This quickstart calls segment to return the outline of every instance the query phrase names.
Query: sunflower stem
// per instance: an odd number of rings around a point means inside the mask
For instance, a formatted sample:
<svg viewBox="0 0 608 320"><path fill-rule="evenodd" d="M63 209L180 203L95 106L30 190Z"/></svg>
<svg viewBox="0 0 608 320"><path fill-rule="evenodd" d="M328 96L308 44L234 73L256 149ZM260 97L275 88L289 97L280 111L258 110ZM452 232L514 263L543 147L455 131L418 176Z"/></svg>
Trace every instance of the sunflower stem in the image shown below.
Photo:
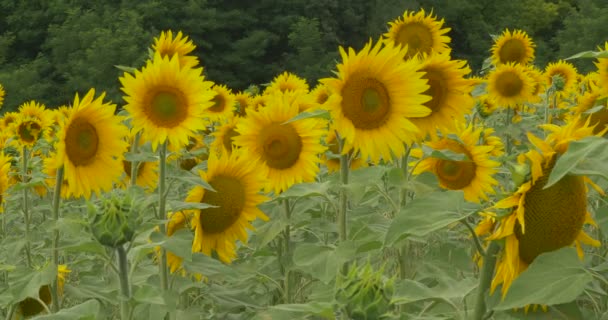
<svg viewBox="0 0 608 320"><path fill-rule="evenodd" d="M346 241L347 237L347 205L348 199L346 187L348 183L349 173L349 163L348 154L343 152L344 146L345 141L337 135L339 143L340 159L340 178L341 182L340 197L340 205L338 215L338 222L339 238L340 242ZM342 274L346 275L348 268L348 264L344 263L341 269Z"/></svg>
<svg viewBox="0 0 608 320"><path fill-rule="evenodd" d="M62 166L57 169L56 176L56 180L54 188L52 208L53 220L55 222L56 226L53 231L53 243L52 241L53 251L52 255L53 257L53 265L56 270L59 264L59 243L60 235L58 227L57 229L59 217L59 210L61 198L61 190L63 182L64 172L64 167ZM59 292L58 283L57 279L54 279L51 292L52 296L52 306L54 311L57 312L59 309Z"/></svg>
<svg viewBox="0 0 608 320"><path fill-rule="evenodd" d="M481 256L484 257L486 256L486 253L480 240L472 226L468 223L469 222L465 218L460 220L460 221L469 231L470 232L475 244L476 248Z"/></svg>
<svg viewBox="0 0 608 320"><path fill-rule="evenodd" d="M507 133L505 137L505 149L507 152L507 154L510 154L511 148L511 138L509 134ZM512 118L511 115L511 108L509 107L507 107L506 114L505 127L507 127L511 125Z"/></svg>
<svg viewBox="0 0 608 320"><path fill-rule="evenodd" d="M400 208L406 207L407 201L408 191L405 184L407 184L409 176L409 170L408 166L409 156L411 149L406 146L406 152L401 160L401 168L404 175L404 186L401 191L400 204ZM400 279L406 279L407 275L408 264L407 257L409 253L409 243L406 239L405 243L399 248L398 255L399 275ZM395 215L399 213L396 212Z"/></svg>
<svg viewBox="0 0 608 320"><path fill-rule="evenodd" d="M28 192L28 188L24 186L23 191L23 210L25 226L25 238L26 242L25 247L28 269L32 267L31 249L30 238L30 220L29 209ZM23 146L22 151L22 183L27 183L28 152L27 146Z"/></svg>
<svg viewBox="0 0 608 320"><path fill-rule="evenodd" d="M135 186L137 181L138 169L138 165L139 165L137 161L132 161L131 163L130 182L130 186ZM131 153L134 154L138 152L138 148L140 139L140 132L136 133L131 148Z"/></svg>
<svg viewBox="0 0 608 320"><path fill-rule="evenodd" d="M130 290L130 286L128 276L128 263L126 250L124 248L122 244L116 248L119 267L119 277L122 296L120 305L121 319L125 320L129 319L129 315L130 313L129 308Z"/></svg>
<svg viewBox="0 0 608 320"><path fill-rule="evenodd" d="M485 303L486 293L490 286L496 262L498 252L500 248L496 241L491 241L485 255L483 262L482 268L480 273L479 284L477 290L477 294L475 303L475 307L473 316L472 320L483 320L486 312L486 305Z"/></svg>
<svg viewBox="0 0 608 320"><path fill-rule="evenodd" d="M166 140L160 147L159 152L159 181L158 185L159 201L159 220L161 221L160 226L160 231L164 236L165 232L165 228L166 212L165 208L166 204L165 190L166 186L166 164L167 142ZM168 292L168 281L167 258L167 254L165 248L161 246L161 254L159 266L161 288L163 292Z"/></svg>
<svg viewBox="0 0 608 320"><path fill-rule="evenodd" d="M291 210L290 205L288 199L284 199L283 202L285 212L286 222L287 224L283 233L284 237L284 252L285 256L289 257L290 249L290 228ZM291 303L291 281L290 272L289 268L286 268L285 272L284 287L285 303Z"/></svg>

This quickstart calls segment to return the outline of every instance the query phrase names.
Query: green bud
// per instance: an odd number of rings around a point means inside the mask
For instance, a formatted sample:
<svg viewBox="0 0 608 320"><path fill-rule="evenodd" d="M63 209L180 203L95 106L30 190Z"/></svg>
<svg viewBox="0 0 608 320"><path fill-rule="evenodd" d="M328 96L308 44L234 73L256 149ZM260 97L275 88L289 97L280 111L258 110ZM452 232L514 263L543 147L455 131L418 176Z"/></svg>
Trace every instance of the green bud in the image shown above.
<svg viewBox="0 0 608 320"><path fill-rule="evenodd" d="M552 82L551 82L556 91L561 91L564 89L565 85L565 79L560 75L554 75L552 78Z"/></svg>
<svg viewBox="0 0 608 320"><path fill-rule="evenodd" d="M109 247L116 248L133 239L136 223L139 213L139 209L136 203L128 193L118 190L106 197L102 199L96 204L89 202L88 205L89 214L93 216L91 226L91 230L95 238L102 244Z"/></svg>

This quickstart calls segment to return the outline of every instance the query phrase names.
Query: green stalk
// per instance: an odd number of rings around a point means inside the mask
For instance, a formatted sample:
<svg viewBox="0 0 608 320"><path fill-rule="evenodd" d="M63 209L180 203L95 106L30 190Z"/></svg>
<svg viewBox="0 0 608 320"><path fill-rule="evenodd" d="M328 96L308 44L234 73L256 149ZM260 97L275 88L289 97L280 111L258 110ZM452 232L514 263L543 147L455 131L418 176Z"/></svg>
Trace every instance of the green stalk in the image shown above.
<svg viewBox="0 0 608 320"><path fill-rule="evenodd" d="M483 320L486 312L486 306L485 302L486 292L489 289L494 271L495 266L498 252L500 248L496 241L491 241L486 251L486 254L484 258L482 268L480 273L479 284L477 290L477 294L475 303L475 307L473 316L472 320Z"/></svg>
<svg viewBox="0 0 608 320"><path fill-rule="evenodd" d="M340 155L340 174L341 186L339 200L338 224L339 238L340 242L344 242L347 238L347 207L348 197L346 187L348 183L349 173L349 163L348 154L343 154L344 142L342 138L337 135L339 143ZM347 275L348 265L346 262L342 267L342 274Z"/></svg>
<svg viewBox="0 0 608 320"><path fill-rule="evenodd" d="M511 125L512 118L511 117L511 108L509 107L507 107L506 114L505 127L507 127ZM510 153L511 149L510 150L511 146L510 141L511 140L509 135L506 135L505 139L506 141L505 145L506 143L505 150L508 152L506 153Z"/></svg>
<svg viewBox="0 0 608 320"><path fill-rule="evenodd" d="M166 164L167 144L167 140L160 146L159 153L159 181L158 185L159 195L159 220L161 220L160 231L163 235L167 233L165 231L166 209L166 200L165 196L166 190ZM164 292L168 291L168 279L167 256L166 250L161 245L161 254L159 266L160 278L160 283L162 291Z"/></svg>
<svg viewBox="0 0 608 320"><path fill-rule="evenodd" d="M284 199L283 202L286 219L287 225L285 228L283 235L284 235L284 245L285 255L289 257L290 247L290 226L291 210L288 199ZM287 304L291 303L291 282L290 271L288 268L285 272L284 286L285 302Z"/></svg>
<svg viewBox="0 0 608 320"><path fill-rule="evenodd" d="M134 160L131 164L130 182L130 186L135 186L138 173L138 162ZM131 153L133 154L137 153L140 139L140 133L135 134L135 135L133 143L131 147Z"/></svg>
<svg viewBox="0 0 608 320"><path fill-rule="evenodd" d="M23 209L25 225L25 233L26 243L25 248L27 260L27 265L30 269L32 266L31 250L30 237L30 220L29 209L28 192L28 188L24 186L23 191ZM27 183L28 152L27 147L23 145L22 152L22 183Z"/></svg>
<svg viewBox="0 0 608 320"><path fill-rule="evenodd" d="M53 219L56 225L53 231L53 254L52 252L53 260L53 264L56 271L59 263L59 241L60 235L59 230L57 227L59 216L59 210L61 198L61 190L63 182L64 172L64 166L58 168L56 174L56 180L54 188L52 208ZM51 292L52 296L52 306L54 311L57 312L59 309L59 302L58 285L56 277L53 283Z"/></svg>
<svg viewBox="0 0 608 320"><path fill-rule="evenodd" d="M129 311L130 286L128 276L128 263L126 250L124 248L122 244L116 248L119 267L119 277L122 296L120 305L121 319L125 320L129 319L130 309Z"/></svg>
<svg viewBox="0 0 608 320"><path fill-rule="evenodd" d="M399 275L400 279L406 279L407 275L407 259L409 251L409 243L407 240L399 250L398 255L399 271ZM401 164L401 168L404 175L405 182L406 184L409 177L408 163L409 155L411 148L407 148L405 155L402 157ZM405 188L401 191L400 198L400 208L406 207L407 202L407 196L408 192Z"/></svg>

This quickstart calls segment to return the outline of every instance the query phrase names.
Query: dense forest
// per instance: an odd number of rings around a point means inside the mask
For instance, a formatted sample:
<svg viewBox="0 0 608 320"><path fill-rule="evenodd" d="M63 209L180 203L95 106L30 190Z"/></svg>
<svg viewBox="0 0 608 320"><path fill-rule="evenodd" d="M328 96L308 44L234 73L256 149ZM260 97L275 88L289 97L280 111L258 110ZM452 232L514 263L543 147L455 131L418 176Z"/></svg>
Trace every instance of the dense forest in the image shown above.
<svg viewBox="0 0 608 320"><path fill-rule="evenodd" d="M3 110L14 110L23 102L35 99L53 108L69 102L75 92L83 93L92 87L105 91L114 102L122 104L118 81L122 71L116 65L140 67L147 57L150 40L164 30L181 30L198 45L195 53L201 60L208 78L240 91L251 85L262 85L271 81L274 76L285 70L298 74L313 83L318 79L329 75L338 56L338 46L361 47L370 37L376 38L387 31L387 22L396 18L406 10L431 10L449 25L453 58L467 59L475 73L479 73L492 42L492 36L499 34L506 28L521 28L532 37L537 47L536 66L543 68L547 61L565 58L580 51L593 50L608 38L608 0L524 0L513 1L441 0L412 1L406 0L290 0L228 1L206 0L168 1L149 0L133 1L34 0L30 1L0 0L0 81L7 93ZM580 71L589 71L592 67L591 61L574 61Z"/></svg>

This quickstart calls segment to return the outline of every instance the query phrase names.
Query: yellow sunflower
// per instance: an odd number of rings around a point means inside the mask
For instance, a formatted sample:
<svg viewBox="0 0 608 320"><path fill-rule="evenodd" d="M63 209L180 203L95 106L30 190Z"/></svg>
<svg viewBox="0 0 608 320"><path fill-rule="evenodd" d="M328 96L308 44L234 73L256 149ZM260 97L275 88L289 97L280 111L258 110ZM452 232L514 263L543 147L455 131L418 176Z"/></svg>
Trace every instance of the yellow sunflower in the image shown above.
<svg viewBox="0 0 608 320"><path fill-rule="evenodd" d="M338 172L340 169L340 158L339 160L340 153L339 146L338 142L336 138L335 130L329 130L326 139L326 143L328 147L328 151L325 151L335 157L331 158L326 155L322 155L322 159L325 163L328 171L328 173ZM345 146L345 150L348 150L350 157L349 169L354 170L368 165L360 156L353 157L352 147Z"/></svg>
<svg viewBox="0 0 608 320"><path fill-rule="evenodd" d="M502 141L498 136L494 135L495 131L493 128L485 128L481 134L481 144L491 146L494 148L489 152L489 155L495 157L501 157L504 153L504 145Z"/></svg>
<svg viewBox="0 0 608 320"><path fill-rule="evenodd" d="M498 107L496 103L486 94L477 97L477 105L476 103L478 113L482 118L486 118L493 114L497 109Z"/></svg>
<svg viewBox="0 0 608 320"><path fill-rule="evenodd" d="M582 226L595 223L587 211L587 201L585 181L590 181L582 176L567 175L549 188L544 188L558 157L566 151L570 142L593 134L588 122L581 126L580 119L576 118L564 126L544 125L551 132L544 141L529 133L528 138L534 147L518 159L522 162L528 163L531 169L531 178L519 186L512 195L496 203L492 209L507 209L512 212L498 221L495 228L489 228L485 231L492 234L486 239L491 240L504 239L504 249L498 259L494 278L491 287L492 292L502 283L502 296L506 295L514 279L529 266L538 255L570 245L575 245L581 259L583 255L581 243L597 246L601 244L585 233Z"/></svg>
<svg viewBox="0 0 608 320"><path fill-rule="evenodd" d="M221 121L226 118L230 116L233 112L236 100L234 96L228 88L224 85L217 85L217 84L212 87L212 90L215 94L213 101L213 105L207 109L204 115L208 118L213 121Z"/></svg>
<svg viewBox="0 0 608 320"><path fill-rule="evenodd" d="M241 92L235 95L235 100L238 106L238 108L234 110L235 115L239 116L240 117L245 117L249 108L251 108L252 98L252 97L249 93L245 92Z"/></svg>
<svg viewBox="0 0 608 320"><path fill-rule="evenodd" d="M205 122L204 117L207 109L213 106L214 91L210 90L212 83L204 80L201 69L180 68L176 55L171 58L161 58L158 53L154 61L149 61L142 71L135 71L135 76L126 73L120 79L122 86L121 90L126 94L124 98L127 103L124 108L129 112L133 128L137 132L142 131L142 140L151 142L153 150L166 141L177 148L181 148L188 143L188 137L193 135L196 131L205 129Z"/></svg>
<svg viewBox="0 0 608 320"><path fill-rule="evenodd" d="M389 23L389 31L383 36L398 45L407 46L406 58L412 58L419 54L430 54L433 52L441 53L450 51L449 44L451 40L446 34L452 29L443 27L444 20L442 18L439 22L432 12L426 15L424 9L419 10L421 11L415 12L405 11L403 16Z"/></svg>
<svg viewBox="0 0 608 320"><path fill-rule="evenodd" d="M184 229L188 227L188 223L191 219L191 212L168 212L168 221L166 227L166 234L170 237L179 230ZM168 250L166 251L167 257L167 264L171 273L179 272L182 276L185 275L185 271L182 267L183 262L183 258L174 254ZM157 258L160 257L160 247L154 247ZM156 231L160 231L158 227L156 227Z"/></svg>
<svg viewBox="0 0 608 320"><path fill-rule="evenodd" d="M95 92L92 88L81 100L77 93L69 116L58 134L59 139L56 145L57 157L56 168L63 166L66 179L69 187L68 194L77 197L83 196L88 199L93 191L98 195L103 191L108 191L112 189L113 183L117 181L122 173L122 165L123 155L127 150L128 144L125 140L129 130L122 123L123 118L114 115L116 105L103 102L105 93L94 99Z"/></svg>
<svg viewBox="0 0 608 320"><path fill-rule="evenodd" d="M298 105L299 113L307 111L309 112L320 108L320 105L316 102L314 98L311 94L304 90L296 90L294 91L289 91L281 94L286 96L290 102Z"/></svg>
<svg viewBox="0 0 608 320"><path fill-rule="evenodd" d="M470 125L464 129L461 124L455 133L459 139L447 137L425 143L428 146L436 150L449 150L454 153L462 155L466 158L462 160L449 160L431 157L424 158L418 163L413 172L415 174L419 174L423 172L431 172L436 175L442 188L454 190L463 190L466 201L476 202L480 203L481 199L488 200L488 194L495 194L494 186L499 184L493 177L498 171L499 163L490 159L492 152L495 152L496 145L487 145L479 143L483 128L475 129Z"/></svg>
<svg viewBox="0 0 608 320"><path fill-rule="evenodd" d="M253 97L252 97L250 103L251 109L255 111L259 111L261 108L265 107L266 103L267 97L266 95L257 95Z"/></svg>
<svg viewBox="0 0 608 320"><path fill-rule="evenodd" d="M9 177L11 170L11 163L12 159L9 155L5 155L3 151L0 151L0 213L2 213L4 208L5 199L5 195L8 189L11 185L11 180Z"/></svg>
<svg viewBox="0 0 608 320"><path fill-rule="evenodd" d="M321 106L325 106L324 105L328 100L331 93L331 92L327 86L322 83L319 83L310 93L313 97L315 102Z"/></svg>
<svg viewBox="0 0 608 320"><path fill-rule="evenodd" d="M319 170L319 155L327 149L320 143L327 131L319 126L319 119L310 118L284 123L299 114L298 106L286 95L278 93L267 97L267 106L257 112L250 112L247 117L238 123L236 131L241 135L233 137L233 142L238 146L246 149L243 155L252 160L259 161L259 166L267 172L267 183L265 187L266 192L273 191L277 194L297 183L314 181Z"/></svg>
<svg viewBox="0 0 608 320"><path fill-rule="evenodd" d="M50 114L46 111L45 106L34 101L24 103L20 106L19 111L14 120L9 127L16 138L17 146L26 146L31 148L43 135L51 124Z"/></svg>
<svg viewBox="0 0 608 320"><path fill-rule="evenodd" d="M526 67L526 71L534 83L534 86L530 97L528 102L533 103L539 103L542 99L541 94L545 93L546 87L546 81L543 76L542 72L535 67L531 65Z"/></svg>
<svg viewBox="0 0 608 320"><path fill-rule="evenodd" d="M32 298L28 297L18 303L17 314L17 319L20 319L20 317L27 318L43 313L46 309L37 299ZM65 282L67 274L71 272L66 265L58 265L57 275L58 291L59 295L62 296ZM52 302L51 289L50 285L44 285L39 288L38 298L48 306L50 306Z"/></svg>
<svg viewBox="0 0 608 320"><path fill-rule="evenodd" d="M1 83L0 85L0 109L3 106L5 94L6 94L3 86L2 85Z"/></svg>
<svg viewBox="0 0 608 320"><path fill-rule="evenodd" d="M585 120L589 119L590 125L594 127L593 133L597 134L604 130L608 124L608 106L606 103L600 104L602 95L599 91L589 91L577 96L577 104L574 110L574 116L579 116ZM600 105L604 106L599 110L597 110L592 113L588 113L589 110Z"/></svg>
<svg viewBox="0 0 608 320"><path fill-rule="evenodd" d="M196 47L191 40L190 40L179 31L174 39L171 29L167 31L162 31L159 37L155 38L152 48L155 52L160 54L160 56L164 58L166 57L171 58L175 55L177 55L179 60L179 65L182 67L187 67L191 68L197 66L199 62L197 57L189 55Z"/></svg>
<svg viewBox="0 0 608 320"><path fill-rule="evenodd" d="M525 31L519 30L513 30L512 32L507 29L495 40L492 50L492 61L495 65L511 63L518 63L524 65L530 64L534 58L534 51L535 45L532 40Z"/></svg>
<svg viewBox="0 0 608 320"><path fill-rule="evenodd" d="M431 110L423 105L431 98L423 94L429 88L418 69L419 65L417 60L403 61L407 50L388 42L383 48L381 42L377 42L373 47L370 41L358 54L350 47L347 52L341 47L340 51L343 62L337 66L337 78L328 78L320 80L333 92L326 104L330 110L335 127L348 144L353 146L355 152L360 152L364 160L370 159L377 164L382 157L385 161L392 161L393 156L400 157L405 154L405 144L410 144L415 140L419 130L408 118L429 116Z"/></svg>
<svg viewBox="0 0 608 320"><path fill-rule="evenodd" d="M423 93L429 95L432 99L423 104L432 111L427 117L414 118L410 120L421 130L421 139L428 134L435 136L438 130L442 132L447 132L455 129L454 127L457 122L464 122L465 114L469 113L474 105L474 101L470 94L473 88L473 82L463 77L471 71L464 60L451 60L448 52L440 54L433 54L429 56L425 56L421 63L420 71L425 72L422 78L428 81L429 89Z"/></svg>
<svg viewBox="0 0 608 320"><path fill-rule="evenodd" d="M509 63L500 65L488 75L488 92L490 96L499 106L510 107L529 101L532 97L532 93L534 89L534 82L527 72L525 67L518 64Z"/></svg>
<svg viewBox="0 0 608 320"><path fill-rule="evenodd" d="M145 189L149 192L153 192L156 188L158 181L158 162L137 162L137 168L136 185L137 185ZM123 165L124 177L122 183L123 186L128 186L130 182L132 169L132 162L124 160L122 161Z"/></svg>
<svg viewBox="0 0 608 320"><path fill-rule="evenodd" d="M556 92L562 96L567 94L576 90L578 73L576 68L569 62L561 60L560 61L548 64L545 70L544 76L546 81L549 86L552 86L553 84L554 77L559 76L563 80L563 84L561 83L557 83Z"/></svg>
<svg viewBox="0 0 608 320"><path fill-rule="evenodd" d="M601 89L602 94L604 95L608 95L608 58L597 58L598 61L594 63L596 66L598 70L598 82ZM605 42L603 50L602 50L601 46L599 51L608 51L608 41L606 42Z"/></svg>
<svg viewBox="0 0 608 320"><path fill-rule="evenodd" d="M237 123L239 118L231 117L222 125L219 128L213 135L215 139L213 143L211 144L211 148L220 156L224 154L230 155L234 149L238 148L234 144L233 138L239 135L239 134L236 130Z"/></svg>
<svg viewBox="0 0 608 320"><path fill-rule="evenodd" d="M14 112L6 112L3 116L2 121L5 128L7 128L16 120L18 113Z"/></svg>
<svg viewBox="0 0 608 320"><path fill-rule="evenodd" d="M56 183L57 172L56 155L55 153L50 153L49 156L43 159L43 166L42 171L47 177L45 180L46 185L52 190ZM62 199L67 199L70 197L68 191L70 190L67 179L64 174L60 195Z"/></svg>
<svg viewBox="0 0 608 320"><path fill-rule="evenodd" d="M263 95L273 94L277 92L283 92L299 90L304 90L308 92L309 88L307 81L303 79L294 74L287 72L283 72L283 73L275 77L270 84L264 91Z"/></svg>
<svg viewBox="0 0 608 320"><path fill-rule="evenodd" d="M250 222L258 218L265 221L269 219L257 206L268 199L259 192L264 184L264 178L263 171L259 170L255 162L245 157L237 157L235 153L218 159L212 152L208 161L207 172L199 171L201 178L212 186L215 192L206 190L200 186L195 186L189 193L186 202L205 203L215 207L191 211L192 216L191 225L195 232L192 248L192 252L201 252L210 256L214 250L222 262L229 263L236 257L236 239L246 244L248 235L246 229L254 229Z"/></svg>

